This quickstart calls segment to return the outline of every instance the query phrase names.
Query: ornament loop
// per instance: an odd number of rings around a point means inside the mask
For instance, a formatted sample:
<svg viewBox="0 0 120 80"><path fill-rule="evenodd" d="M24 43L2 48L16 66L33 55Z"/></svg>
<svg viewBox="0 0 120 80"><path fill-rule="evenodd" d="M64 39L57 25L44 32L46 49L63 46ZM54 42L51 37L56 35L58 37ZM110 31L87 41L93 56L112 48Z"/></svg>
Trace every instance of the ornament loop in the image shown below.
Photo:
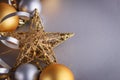
<svg viewBox="0 0 120 80"><path fill-rule="evenodd" d="M4 37L0 35L0 39L2 43L8 47L15 49L19 49L19 42L16 38L10 37Z"/></svg>
<svg viewBox="0 0 120 80"><path fill-rule="evenodd" d="M31 16L30 13L26 12L23 12L19 11L21 12L17 12L9 14L1 19L0 23L1 23L8 18L13 17L11 16L16 16L16 15L27 20L29 20Z"/></svg>
<svg viewBox="0 0 120 80"><path fill-rule="evenodd" d="M11 0L8 0L8 4L11 5L12 5Z"/></svg>

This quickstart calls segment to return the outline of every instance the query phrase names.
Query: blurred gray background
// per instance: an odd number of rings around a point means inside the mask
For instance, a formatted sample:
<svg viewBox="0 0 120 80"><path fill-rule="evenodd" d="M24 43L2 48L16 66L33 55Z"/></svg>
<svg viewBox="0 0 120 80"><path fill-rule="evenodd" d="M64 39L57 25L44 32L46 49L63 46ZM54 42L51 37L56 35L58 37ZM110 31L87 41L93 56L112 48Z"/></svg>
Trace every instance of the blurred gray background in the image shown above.
<svg viewBox="0 0 120 80"><path fill-rule="evenodd" d="M75 76L75 80L120 80L120 0L41 0L43 1L42 5L43 5L41 16L42 14L43 21L45 26L45 30L51 32L74 32L76 35L70 39L64 42L65 43L56 48L54 50L58 59L58 62L64 64L69 67L70 67L73 72ZM12 65L15 61L15 57L17 56L18 52L19 51L14 51L9 54L7 54L3 56L1 56L8 64ZM2 52L7 50L10 49L4 46L4 45L0 44L0 52Z"/></svg>

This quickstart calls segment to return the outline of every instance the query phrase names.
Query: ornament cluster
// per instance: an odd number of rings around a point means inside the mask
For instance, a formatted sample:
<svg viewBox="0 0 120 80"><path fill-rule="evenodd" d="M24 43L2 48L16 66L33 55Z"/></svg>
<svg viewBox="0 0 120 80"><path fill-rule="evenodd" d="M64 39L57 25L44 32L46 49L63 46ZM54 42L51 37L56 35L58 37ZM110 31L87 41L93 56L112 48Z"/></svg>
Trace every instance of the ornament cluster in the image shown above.
<svg viewBox="0 0 120 80"><path fill-rule="evenodd" d="M20 49L20 52L16 60L16 63L14 67L11 67L5 62L0 58L0 80L74 80L74 76L72 72L69 68L64 65L60 64L58 64L54 55L53 48L57 46L69 38L73 36L73 34L71 33L54 33L50 32L50 33L44 31L42 23L40 20L40 18L39 14L41 11L41 4L40 0L20 0L19 3L15 0L8 0L8 3L1 2L0 5L0 41L5 45L10 48L15 49ZM18 29L23 27L25 26L29 27L29 28L28 32L17 32ZM0 53L1 55L1 51Z"/></svg>

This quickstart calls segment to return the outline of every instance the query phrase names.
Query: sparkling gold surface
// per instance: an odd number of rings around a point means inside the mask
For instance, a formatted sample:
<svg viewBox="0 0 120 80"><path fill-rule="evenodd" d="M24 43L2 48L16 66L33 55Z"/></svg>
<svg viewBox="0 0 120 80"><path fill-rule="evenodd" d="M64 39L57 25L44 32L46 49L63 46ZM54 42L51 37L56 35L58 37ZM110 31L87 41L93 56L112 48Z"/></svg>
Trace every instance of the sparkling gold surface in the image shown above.
<svg viewBox="0 0 120 80"><path fill-rule="evenodd" d="M43 69L41 65L40 63L39 65L39 61L43 62L46 65L53 63L56 63L57 62L55 56L53 49L55 47L63 42L69 38L73 36L73 33L59 33L45 32L38 13L36 9L33 17L31 20L31 24L29 28L30 28L28 32L10 32L0 33L4 36L11 36L17 38L20 42L20 52L17 58L14 68L15 69L20 65L26 63L32 62L36 64L41 70Z"/></svg>

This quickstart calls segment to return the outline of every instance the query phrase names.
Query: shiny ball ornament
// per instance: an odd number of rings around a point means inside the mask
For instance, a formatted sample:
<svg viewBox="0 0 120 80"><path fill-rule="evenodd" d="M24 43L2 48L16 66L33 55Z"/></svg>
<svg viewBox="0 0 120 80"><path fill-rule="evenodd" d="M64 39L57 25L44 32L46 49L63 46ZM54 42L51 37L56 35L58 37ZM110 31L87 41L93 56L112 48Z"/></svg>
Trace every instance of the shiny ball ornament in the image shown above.
<svg viewBox="0 0 120 80"><path fill-rule="evenodd" d="M19 17L17 16L12 16L6 19L2 22L0 24L0 32L4 32L9 31L7 32L12 31L13 31L17 28L19 21ZM0 21L6 16L12 13L16 12L16 9L8 4L6 3L0 3Z"/></svg>
<svg viewBox="0 0 120 80"><path fill-rule="evenodd" d="M32 12L36 9L37 9L40 14L41 10L41 5L40 0L21 0L19 3L19 10L22 11L23 11L31 13Z"/></svg>
<svg viewBox="0 0 120 80"><path fill-rule="evenodd" d="M40 76L39 80L74 80L74 78L73 74L71 70L65 66L60 64L52 64L50 65L44 69L40 75Z"/></svg>
<svg viewBox="0 0 120 80"><path fill-rule="evenodd" d="M24 64L20 66L19 66L15 72L15 79L18 80L37 80L38 76L37 78L39 72L37 68L37 67L32 64Z"/></svg>

